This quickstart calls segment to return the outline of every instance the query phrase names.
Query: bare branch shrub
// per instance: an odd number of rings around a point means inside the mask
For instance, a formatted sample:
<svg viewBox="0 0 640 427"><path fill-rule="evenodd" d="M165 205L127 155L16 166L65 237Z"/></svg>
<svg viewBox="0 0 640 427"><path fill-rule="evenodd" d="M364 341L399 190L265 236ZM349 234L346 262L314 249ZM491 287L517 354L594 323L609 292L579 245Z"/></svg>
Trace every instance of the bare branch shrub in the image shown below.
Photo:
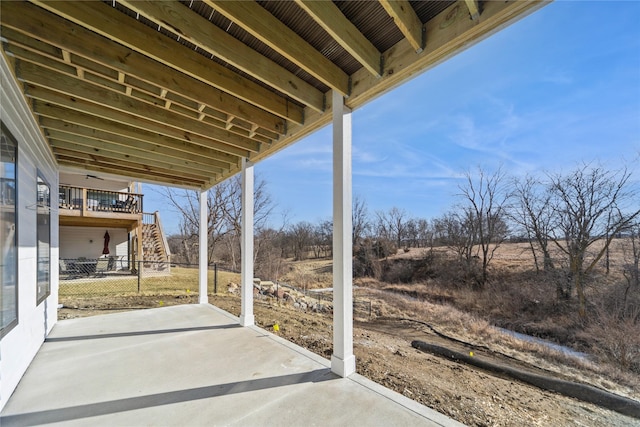
<svg viewBox="0 0 640 427"><path fill-rule="evenodd" d="M594 352L617 366L622 370L640 373L640 307L636 307L636 309L621 316L608 310L598 310L595 319L585 332L590 339L590 341L595 343L593 347Z"/></svg>

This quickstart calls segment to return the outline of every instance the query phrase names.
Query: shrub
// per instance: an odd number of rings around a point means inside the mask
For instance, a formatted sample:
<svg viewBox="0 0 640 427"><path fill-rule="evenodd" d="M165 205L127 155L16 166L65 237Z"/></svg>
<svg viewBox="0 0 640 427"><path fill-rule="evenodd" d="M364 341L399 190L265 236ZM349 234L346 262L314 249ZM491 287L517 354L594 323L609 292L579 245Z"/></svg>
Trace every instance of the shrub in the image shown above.
<svg viewBox="0 0 640 427"><path fill-rule="evenodd" d="M380 260L396 253L397 249L392 243L386 240L382 239L377 240L365 239L362 244L354 248L354 252L355 258L353 262L353 273L354 277L373 277L380 280L382 276L382 267Z"/></svg>
<svg viewBox="0 0 640 427"><path fill-rule="evenodd" d="M602 310L598 311L594 321L587 328L585 332L595 342L594 351L623 370L628 370L636 373L640 373L640 310L637 309L632 312L627 312L622 315Z"/></svg>

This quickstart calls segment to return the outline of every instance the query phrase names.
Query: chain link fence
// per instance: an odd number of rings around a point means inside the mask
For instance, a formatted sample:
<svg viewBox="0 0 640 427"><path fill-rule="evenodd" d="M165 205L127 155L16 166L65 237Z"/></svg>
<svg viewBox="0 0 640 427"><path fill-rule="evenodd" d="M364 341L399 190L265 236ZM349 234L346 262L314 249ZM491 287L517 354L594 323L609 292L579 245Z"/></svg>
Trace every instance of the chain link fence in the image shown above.
<svg viewBox="0 0 640 427"><path fill-rule="evenodd" d="M131 262L127 260L121 260L113 257L94 259L60 259L59 266L59 297L91 297L109 295L161 295L198 294L198 264L184 264L148 261ZM231 271L217 265L209 265L211 271L208 277L208 293L217 293L219 289L226 291L226 287L229 282L237 282L241 279L239 273Z"/></svg>
<svg viewBox="0 0 640 427"><path fill-rule="evenodd" d="M88 298L104 296L113 297L139 295L197 295L199 287L198 264L193 264L146 261L133 262L115 257L94 259L59 259L59 298ZM256 280L254 287L254 293L258 302L270 299L289 304L303 311L331 312L333 308L333 289L306 289L298 288L290 284ZM229 292L239 294L240 273L217 264L209 265L208 284L208 294ZM368 300L354 296L353 305L354 315L362 317L372 317L372 303Z"/></svg>

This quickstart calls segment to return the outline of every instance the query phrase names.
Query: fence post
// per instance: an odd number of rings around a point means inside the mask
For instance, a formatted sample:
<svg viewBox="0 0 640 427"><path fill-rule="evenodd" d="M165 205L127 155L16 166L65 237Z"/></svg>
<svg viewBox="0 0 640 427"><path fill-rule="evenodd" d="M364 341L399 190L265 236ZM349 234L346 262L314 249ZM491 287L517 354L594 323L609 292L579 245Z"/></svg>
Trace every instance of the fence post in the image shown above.
<svg viewBox="0 0 640 427"><path fill-rule="evenodd" d="M217 294L218 274L218 270L217 263L214 263L214 294Z"/></svg>
<svg viewBox="0 0 640 427"><path fill-rule="evenodd" d="M138 293L140 293L141 289L141 268L140 261L136 261L137 265L138 263L137 274L137 279Z"/></svg>

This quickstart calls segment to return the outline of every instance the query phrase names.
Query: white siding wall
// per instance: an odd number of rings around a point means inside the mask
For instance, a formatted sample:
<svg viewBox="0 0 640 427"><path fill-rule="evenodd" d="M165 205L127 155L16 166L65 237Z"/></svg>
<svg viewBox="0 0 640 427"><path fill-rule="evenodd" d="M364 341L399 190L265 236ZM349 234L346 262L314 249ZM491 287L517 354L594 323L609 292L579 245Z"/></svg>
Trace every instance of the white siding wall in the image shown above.
<svg viewBox="0 0 640 427"><path fill-rule="evenodd" d="M38 171L51 186L52 202L56 200L58 181L57 165L31 114L3 56L0 54L0 76L1 86L0 101L0 118L18 143L17 196L18 268L18 325L2 338L0 344L0 409L2 409L25 371L57 319L58 271L58 213L57 206L52 206L51 215L51 295L44 301L36 306L36 273L37 269L36 248L37 244L36 227L36 179Z"/></svg>
<svg viewBox="0 0 640 427"><path fill-rule="evenodd" d="M67 259L74 259L80 257L84 257L89 259L98 258L102 255L104 244L104 237L105 231L109 231L110 241L109 245L110 255L127 255L127 243L128 235L126 229L91 227L74 227L64 226L60 228L60 258Z"/></svg>

